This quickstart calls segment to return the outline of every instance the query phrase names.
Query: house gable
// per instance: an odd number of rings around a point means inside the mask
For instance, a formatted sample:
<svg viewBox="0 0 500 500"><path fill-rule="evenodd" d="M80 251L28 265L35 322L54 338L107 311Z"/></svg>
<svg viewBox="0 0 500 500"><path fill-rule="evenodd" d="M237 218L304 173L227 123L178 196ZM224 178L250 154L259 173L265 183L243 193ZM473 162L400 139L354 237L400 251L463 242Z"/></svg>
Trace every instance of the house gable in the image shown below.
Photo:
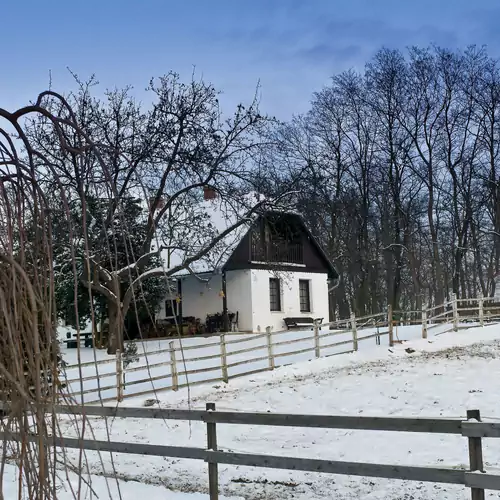
<svg viewBox="0 0 500 500"><path fill-rule="evenodd" d="M233 251L224 266L224 270L251 269L271 269L290 272L297 271L313 273L326 273L330 279L336 279L338 275L333 266L315 239L307 228L299 215L291 213L268 212L253 223Z"/></svg>

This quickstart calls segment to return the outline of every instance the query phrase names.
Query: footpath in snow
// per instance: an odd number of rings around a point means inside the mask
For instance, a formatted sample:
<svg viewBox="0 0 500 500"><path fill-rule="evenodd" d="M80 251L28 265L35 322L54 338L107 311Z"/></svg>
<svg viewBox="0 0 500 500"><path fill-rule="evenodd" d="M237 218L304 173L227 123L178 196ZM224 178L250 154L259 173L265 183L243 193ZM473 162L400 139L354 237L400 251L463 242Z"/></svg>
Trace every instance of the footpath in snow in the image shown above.
<svg viewBox="0 0 500 500"><path fill-rule="evenodd" d="M500 387L500 327L496 325L444 334L427 340L413 340L390 349L386 346L292 365L230 382L194 387L188 397L187 391L165 392L158 395L160 407L203 409L206 402L214 402L220 410L340 415L465 418L466 409L480 409L484 420L500 420L498 398ZM226 425L217 426L219 448L228 451L375 463L467 468L468 458L466 438L454 435L422 434ZM470 498L470 490L452 485L401 481L220 465L219 470L221 491L224 495L240 497L247 500L276 499L317 500L321 499L416 500L464 500ZM165 421L137 419L110 419L90 418L95 439L107 439L108 432L111 440L181 446L203 447L206 442L206 426L200 422ZM207 493L207 466L204 462L176 459L113 454L114 466L120 478L158 485L185 492ZM93 474L111 474L113 470L109 453L87 452L88 464ZM492 472L500 469L500 440L484 440L485 467ZM125 406L143 406L146 396L125 401ZM66 436L75 435L71 425L62 421ZM487 498L500 498L499 492L488 492Z"/></svg>

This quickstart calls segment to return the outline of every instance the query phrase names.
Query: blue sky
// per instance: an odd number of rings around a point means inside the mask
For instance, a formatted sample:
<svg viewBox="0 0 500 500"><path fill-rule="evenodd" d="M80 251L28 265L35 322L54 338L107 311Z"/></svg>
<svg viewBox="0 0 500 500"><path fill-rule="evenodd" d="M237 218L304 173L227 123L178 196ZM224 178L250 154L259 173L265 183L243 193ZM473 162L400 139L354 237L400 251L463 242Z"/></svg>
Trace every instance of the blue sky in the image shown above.
<svg viewBox="0 0 500 500"><path fill-rule="evenodd" d="M450 47L463 47L469 44L487 45L491 55L500 56L500 0L494 0L220 0L72 0L3 0L1 8L1 36L0 107L11 109L24 104L48 85L50 71L54 89L65 92L73 85L67 67L84 79L95 73L103 87L133 85L138 97L144 97L143 90L150 78L174 70L187 79L194 70L224 92L222 102L226 112L238 102L250 100L260 79L262 110L283 119L307 110L312 93L327 84L331 75L352 67L360 69L373 53L382 46L403 48L409 45L426 45L433 43Z"/></svg>

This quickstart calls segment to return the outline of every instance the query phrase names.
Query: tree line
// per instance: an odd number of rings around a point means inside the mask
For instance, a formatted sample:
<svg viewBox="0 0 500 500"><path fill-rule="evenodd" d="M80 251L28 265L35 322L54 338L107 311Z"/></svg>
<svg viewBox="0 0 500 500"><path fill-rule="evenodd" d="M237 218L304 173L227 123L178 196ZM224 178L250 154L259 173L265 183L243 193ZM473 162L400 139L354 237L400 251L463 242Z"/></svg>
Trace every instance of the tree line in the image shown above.
<svg viewBox="0 0 500 500"><path fill-rule="evenodd" d="M337 266L342 278L332 297L332 313L345 318L351 309L360 314L381 312L390 302L394 309L420 309L423 304L440 305L453 293L462 298L493 295L500 259L500 180L499 176L500 118L500 61L489 56L485 48L471 47L459 52L435 47L422 48L414 47L405 51L380 49L360 73L352 70L333 76L329 85L313 95L310 110L278 128L261 170L262 179L278 179L270 191L281 182L292 183L296 189L295 202Z"/></svg>

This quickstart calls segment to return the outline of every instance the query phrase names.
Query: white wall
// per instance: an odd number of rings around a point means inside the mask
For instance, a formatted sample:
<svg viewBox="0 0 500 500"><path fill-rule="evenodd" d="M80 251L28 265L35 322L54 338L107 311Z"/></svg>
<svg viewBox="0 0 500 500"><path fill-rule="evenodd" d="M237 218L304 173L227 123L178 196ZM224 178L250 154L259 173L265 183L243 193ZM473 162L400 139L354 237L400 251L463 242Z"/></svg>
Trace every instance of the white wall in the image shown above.
<svg viewBox="0 0 500 500"><path fill-rule="evenodd" d="M208 314L223 313L223 300L220 294L222 287L222 275L211 275L207 284L202 282L193 276L182 277L182 312L184 317L191 316L198 318L204 323ZM251 271L247 270L229 271L226 276L227 304L229 312L239 313L239 331L252 331ZM175 300L176 294L171 297L167 295L162 301L160 310L156 319L165 319L165 301L172 298Z"/></svg>
<svg viewBox="0 0 500 500"><path fill-rule="evenodd" d="M183 317L193 316L200 319L202 323L205 323L207 313L208 314L222 313L223 309L223 300L220 294L222 287L222 279L221 275L210 275L208 283L202 282L194 276L182 277L182 311ZM205 276L201 275L202 279Z"/></svg>
<svg viewBox="0 0 500 500"><path fill-rule="evenodd" d="M324 318L324 321L328 321L329 314L327 273L316 273L294 272L282 273L278 276L268 270L251 270L251 278L253 331L265 331L266 326L271 326L274 332L287 329L282 318L289 317L303 317ZM269 279L273 277L279 277L281 281L281 305L282 311L278 312L270 311ZM300 313L299 282L302 279L310 281L311 313Z"/></svg>
<svg viewBox="0 0 500 500"><path fill-rule="evenodd" d="M252 331L252 305L251 282L251 270L236 270L234 271L227 271L226 276L227 303L228 311L234 313L238 312L238 327L239 331Z"/></svg>

